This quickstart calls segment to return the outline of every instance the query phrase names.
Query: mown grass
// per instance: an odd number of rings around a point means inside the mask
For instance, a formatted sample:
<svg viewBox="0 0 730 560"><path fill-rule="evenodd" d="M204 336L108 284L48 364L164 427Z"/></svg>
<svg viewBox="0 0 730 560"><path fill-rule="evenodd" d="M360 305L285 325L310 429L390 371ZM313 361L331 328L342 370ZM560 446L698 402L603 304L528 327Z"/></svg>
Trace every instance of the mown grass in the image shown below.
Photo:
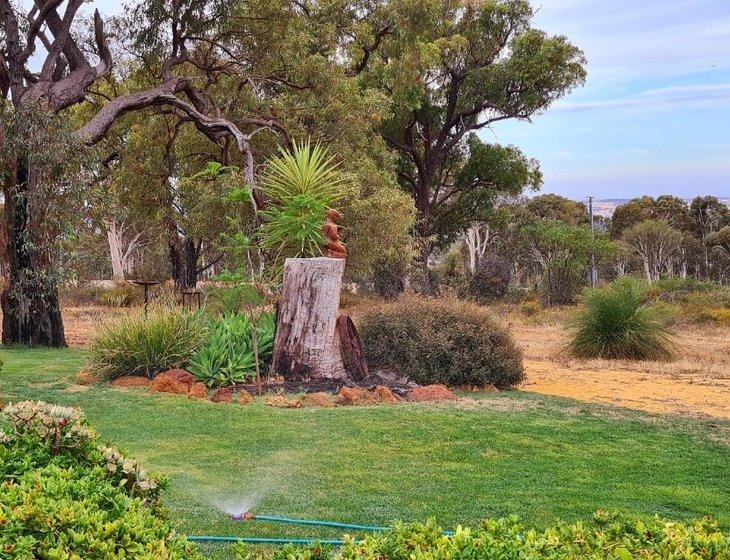
<svg viewBox="0 0 730 560"><path fill-rule="evenodd" d="M255 512L336 520L384 525L395 519L422 520L433 515L442 525L473 524L485 517L517 513L526 523L540 527L560 519L577 520L600 508L683 519L712 514L726 530L730 529L730 476L730 447L721 439L728 429L728 423L660 417L516 392L487 395L467 406L400 405L391 407L283 410L257 404L246 406L215 404L130 390L120 391L105 385L84 388L75 385L74 378L84 359L80 350L0 350L5 365L0 377L0 400L38 399L82 407L103 438L128 451L150 468L170 475L173 484L165 499L181 530L190 534L287 535L332 535L337 534L263 524L236 524L220 514L214 501L260 495ZM211 554L225 558L226 551L215 549Z"/></svg>

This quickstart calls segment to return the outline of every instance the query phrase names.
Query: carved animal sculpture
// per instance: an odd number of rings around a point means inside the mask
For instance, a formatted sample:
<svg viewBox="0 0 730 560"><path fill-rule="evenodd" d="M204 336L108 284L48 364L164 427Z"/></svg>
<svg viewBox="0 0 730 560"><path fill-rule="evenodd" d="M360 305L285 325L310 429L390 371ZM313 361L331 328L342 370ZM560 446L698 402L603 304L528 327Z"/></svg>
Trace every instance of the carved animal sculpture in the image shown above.
<svg viewBox="0 0 730 560"><path fill-rule="evenodd" d="M326 211L325 220L323 227L323 233L325 240L325 256L333 258L347 258L347 250L340 240L339 233L339 227L336 222L341 219L341 214L336 210L330 209Z"/></svg>

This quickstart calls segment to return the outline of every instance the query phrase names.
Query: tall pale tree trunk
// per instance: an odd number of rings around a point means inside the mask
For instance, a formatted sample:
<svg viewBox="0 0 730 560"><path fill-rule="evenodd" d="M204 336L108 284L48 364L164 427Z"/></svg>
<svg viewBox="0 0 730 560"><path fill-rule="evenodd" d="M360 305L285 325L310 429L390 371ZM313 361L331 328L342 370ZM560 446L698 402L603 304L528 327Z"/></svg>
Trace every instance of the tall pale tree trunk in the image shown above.
<svg viewBox="0 0 730 560"><path fill-rule="evenodd" d="M283 290L278 312L273 362L272 366L275 372L286 377L342 379L347 377L340 350L340 339L337 328L341 286L345 263L344 259L321 257L322 258L286 259L284 267Z"/></svg>
<svg viewBox="0 0 730 560"><path fill-rule="evenodd" d="M56 280L47 248L37 234L42 234L42 225L38 221L34 206L36 186L39 178L29 167L27 158L21 154L14 160L14 166L3 184L5 206L4 235L4 252L7 265L4 286L0 299L3 315L2 343L7 344L41 345L55 347L65 347L66 343Z"/></svg>
<svg viewBox="0 0 730 560"><path fill-rule="evenodd" d="M123 259L122 237L120 230L114 220L107 220L103 223L106 229L110 255L110 259L112 267L112 276L115 281L123 281L125 278L125 269Z"/></svg>

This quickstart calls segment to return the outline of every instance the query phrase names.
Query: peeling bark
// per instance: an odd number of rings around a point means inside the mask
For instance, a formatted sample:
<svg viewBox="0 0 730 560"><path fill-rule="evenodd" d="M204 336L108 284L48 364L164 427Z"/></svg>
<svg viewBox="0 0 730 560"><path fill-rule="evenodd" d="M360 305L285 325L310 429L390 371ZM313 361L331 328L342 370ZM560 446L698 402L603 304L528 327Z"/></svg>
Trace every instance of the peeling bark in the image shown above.
<svg viewBox="0 0 730 560"><path fill-rule="evenodd" d="M283 292L278 310L276 336L274 345L273 370L284 377L341 379L347 377L340 351L340 339L337 327L340 294L345 264L343 259L320 257L321 258L286 259L284 267Z"/></svg>

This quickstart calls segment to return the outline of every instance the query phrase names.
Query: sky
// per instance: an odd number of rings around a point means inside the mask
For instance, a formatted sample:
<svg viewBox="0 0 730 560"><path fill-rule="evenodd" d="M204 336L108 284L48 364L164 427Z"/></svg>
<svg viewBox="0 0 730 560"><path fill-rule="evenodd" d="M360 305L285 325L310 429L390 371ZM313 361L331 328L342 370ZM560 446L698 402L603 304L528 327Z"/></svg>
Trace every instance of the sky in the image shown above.
<svg viewBox="0 0 730 560"><path fill-rule="evenodd" d="M584 51L588 59L587 83L529 122L502 122L481 134L485 141L513 144L540 161L545 180L542 192L553 192L578 199L593 195L598 199L627 198L642 195L672 194L685 198L709 194L724 198L730 197L730 0L532 0L536 13L533 25L552 34L563 34ZM96 0L93 5L108 14L119 11L121 2Z"/></svg>
<svg viewBox="0 0 730 560"><path fill-rule="evenodd" d="M730 197L730 0L541 0L532 2L537 11L533 25L552 34L562 34L584 51L588 59L588 78L586 84L529 122L503 122L482 134L483 140L515 145L540 161L545 177L543 192L553 192L581 200L592 194L599 199L628 198L645 194L655 196L665 193L687 198L702 194Z"/></svg>

